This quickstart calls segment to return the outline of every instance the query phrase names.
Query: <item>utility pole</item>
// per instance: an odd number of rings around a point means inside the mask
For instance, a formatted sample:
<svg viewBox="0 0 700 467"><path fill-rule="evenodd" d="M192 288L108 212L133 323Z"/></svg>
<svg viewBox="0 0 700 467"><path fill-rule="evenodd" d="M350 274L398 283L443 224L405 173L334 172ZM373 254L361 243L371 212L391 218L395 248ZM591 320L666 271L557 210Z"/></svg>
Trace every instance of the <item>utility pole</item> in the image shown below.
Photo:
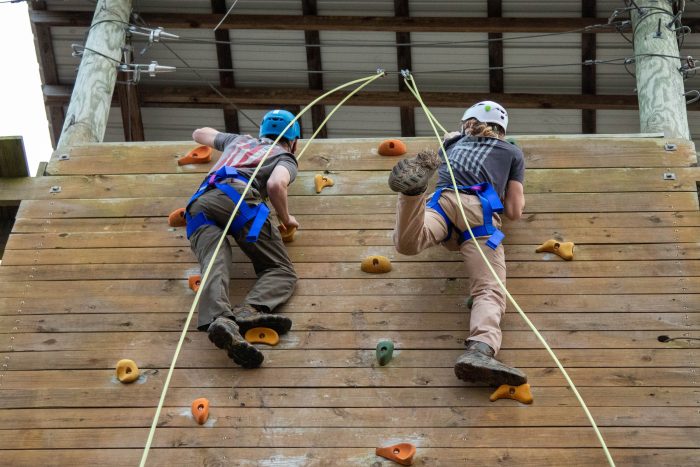
<svg viewBox="0 0 700 467"><path fill-rule="evenodd" d="M61 135L57 147L58 151L65 150L76 143L99 142L103 141L117 75L117 65L121 62L132 2L131 0L98 0L89 34L86 42Z"/></svg>
<svg viewBox="0 0 700 467"><path fill-rule="evenodd" d="M678 25L674 20L671 2L667 0L636 0L637 8L631 10L634 39L634 48L636 67L636 78L640 117L640 132L663 133L666 137L690 139L684 91L683 75L679 72L681 65L679 58L679 52L675 29Z"/></svg>

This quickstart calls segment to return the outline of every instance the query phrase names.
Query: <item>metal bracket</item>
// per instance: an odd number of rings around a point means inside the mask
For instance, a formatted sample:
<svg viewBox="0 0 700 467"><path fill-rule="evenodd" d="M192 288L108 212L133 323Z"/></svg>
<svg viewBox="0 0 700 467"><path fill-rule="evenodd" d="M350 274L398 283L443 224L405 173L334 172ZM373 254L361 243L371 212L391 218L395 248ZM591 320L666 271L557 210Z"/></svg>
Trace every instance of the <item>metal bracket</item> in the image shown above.
<svg viewBox="0 0 700 467"><path fill-rule="evenodd" d="M675 173L671 172L665 172L663 175L663 179L666 180L676 180L677 178Z"/></svg>
<svg viewBox="0 0 700 467"><path fill-rule="evenodd" d="M62 192L61 191L61 186L54 186L50 187L49 193L53 194Z"/></svg>
<svg viewBox="0 0 700 467"><path fill-rule="evenodd" d="M664 149L667 151L676 151L677 149L677 145L672 143L667 143L664 145Z"/></svg>
<svg viewBox="0 0 700 467"><path fill-rule="evenodd" d="M70 160L70 155L68 154L61 154L59 155L58 156L58 160L61 161Z"/></svg>

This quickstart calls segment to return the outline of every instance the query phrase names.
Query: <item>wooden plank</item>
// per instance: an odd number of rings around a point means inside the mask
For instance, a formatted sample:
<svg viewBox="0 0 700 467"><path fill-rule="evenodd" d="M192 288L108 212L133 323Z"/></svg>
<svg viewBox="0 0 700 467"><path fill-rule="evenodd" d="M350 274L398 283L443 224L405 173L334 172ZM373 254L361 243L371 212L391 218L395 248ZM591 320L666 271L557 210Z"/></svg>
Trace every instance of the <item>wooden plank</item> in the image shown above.
<svg viewBox="0 0 700 467"><path fill-rule="evenodd" d="M602 193L584 193L532 194L527 197L526 215L536 213L569 212L590 212L591 206L595 206L601 212L660 211L693 211L698 209L698 193L688 192L670 192L658 196L639 193L617 193L613 196ZM152 198L121 198L90 200L74 199L56 199L47 203L42 200L30 200L22 203L17 216L30 218L123 217L166 216L176 209L186 205L188 198L150 197ZM299 214L312 214L321 212L332 214L358 215L368 212L391 214L395 213L396 195L349 195L330 197L290 196L289 201L290 211Z"/></svg>
<svg viewBox="0 0 700 467"><path fill-rule="evenodd" d="M573 410L569 407L544 407L537 410L520 410L519 417L513 417L514 407L482 407L430 408L421 407L413 408L394 407L389 411L383 408L344 408L335 410L328 408L306 408L301 415L298 409L288 408L260 408L236 407L230 408L216 404L216 424L217 428L252 427L262 428L267 427L360 427L367 426L392 428L408 420L420 427L501 427L504 420L508 420L508 426L519 427L590 426L582 411ZM107 427L132 428L149 427L153 414L140 408L113 408L85 409L77 412L73 409L21 409L0 411L0 423L6 429L102 428ZM698 427L698 420L694 413L687 408L651 407L593 408L592 413L599 426L643 426L672 427L680 425ZM192 416L180 407L174 408L165 407L162 413L168 428L191 428Z"/></svg>
<svg viewBox="0 0 700 467"><path fill-rule="evenodd" d="M674 212L646 212L610 213L547 213L531 214L516 222L505 221L503 228L504 232L511 236L521 229L529 231L538 230L550 238L558 234L571 238L578 236L582 233L570 234L571 230L584 228L593 229L632 227L648 233L647 227L661 228L666 227L700 227L700 211ZM17 218L13 229L15 233L68 233L72 235L84 232L162 232L166 229L167 217L144 217L142 218L89 218L45 219ZM302 226L302 230L369 229L394 229L395 217L382 214L374 214L366 213L361 216L314 214L296 216ZM589 230L586 235L591 236L593 231Z"/></svg>
<svg viewBox="0 0 700 467"><path fill-rule="evenodd" d="M215 465L228 463L233 459L247 459L252 465L288 461L311 467L327 466L328 459L333 459L341 465L388 467L396 465L390 461L374 455L374 448L276 448L273 453L265 449L243 448L153 448L148 459L155 465L173 465L180 463L187 465ZM473 463L480 465L527 466L556 465L586 466L603 465L606 461L600 448L575 448L571 449L551 448L546 450L522 448L421 448L415 460L426 459L443 465L468 465ZM116 465L116 459L120 465L127 464L134 465L139 463L143 449L74 449L46 450L15 450L3 451L3 455L14 465L41 465L55 463L62 465L75 465L81 463L92 465ZM612 457L621 465L647 466L672 465L680 467L697 465L697 449L650 449L646 448L626 449L611 449Z"/></svg>
<svg viewBox="0 0 700 467"><path fill-rule="evenodd" d="M300 408L323 407L373 407L377 408L396 407L438 407L493 406L487 396L493 391L489 388L441 387L385 388L319 388L313 392L306 388L237 388L229 386L225 388L183 388L173 387L169 390L165 405L188 407L195 398L205 397L217 405L233 407L285 407ZM108 388L79 389L41 388L9 390L0 389L0 408L40 408L63 407L68 408L137 407L154 408L160 396L161 388L148 384L125 386L116 384ZM700 388L644 387L593 387L579 386L580 392L589 407L700 407ZM578 408L578 402L571 391L564 387L540 387L537 392L537 407L569 407ZM518 405L513 401L500 401L506 404Z"/></svg>
<svg viewBox="0 0 700 467"><path fill-rule="evenodd" d="M694 149L688 142L648 138L568 138L543 136L539 142L530 137L516 136L517 143L524 152L527 169L544 168L605 168L656 167L665 169L669 167L692 167L697 161ZM181 142L156 145L130 145L104 144L100 146L85 146L73 148L69 160L58 160L57 156L53 156L46 171L51 175L166 173L208 172L209 164L180 166L175 162L192 148L193 143ZM316 140L300 161L300 170L390 170L396 162L395 158L379 157L376 151L381 139L335 139L326 141ZM421 137L417 138L402 138L411 154L428 147L435 147L437 143L434 138ZM677 144L677 151L665 151L663 144L667 141ZM302 139L300 149L306 143ZM216 152L212 159L218 158Z"/></svg>
<svg viewBox="0 0 700 467"><path fill-rule="evenodd" d="M154 312L159 313L187 313L191 302L179 295L161 296L103 295L60 297L45 296L39 297L30 295L16 298L0 298L0 315L65 314L128 313ZM572 313L586 311L621 313L669 313L688 312L697 308L697 296L693 294L582 295L565 295L534 294L514 296L526 312L534 309L539 313ZM371 296L337 296L329 301L326 296L312 295L307 296L295 295L281 308L282 312L301 313L322 308L327 313L357 312L366 313L394 313L398 312L429 313L456 311L468 312L465 295L428 296L412 295L403 296L378 294ZM242 295L231 295L232 302L243 299ZM507 309L508 313L516 313L509 303Z"/></svg>
<svg viewBox="0 0 700 467"><path fill-rule="evenodd" d="M566 368L635 368L639 367L698 368L694 349L557 349L556 354ZM8 366L6 371L23 370L61 370L94 369L113 370L115 365L124 355L123 351L110 350L94 351L77 351L14 352L0 353L0 357ZM265 349L264 368L319 367L331 368L342 367L377 367L376 357L373 352L362 350L287 350ZM458 357L463 353L463 349L443 350L423 350L395 349L391 367L408 368L451 368ZM231 368L231 361L223 352L211 346L207 349L183 349L177 364L177 369L194 368L222 369L228 372ZM518 367L548 367L554 363L545 349L506 349L499 352L499 358L511 365ZM127 355L142 368L168 368L172 358L171 352L155 352L150 349L130 349Z"/></svg>
<svg viewBox="0 0 700 467"><path fill-rule="evenodd" d="M464 349L464 339L468 336L465 330L417 331L310 331L294 332L282 339L276 348L283 349L363 349L374 352L378 341L385 339L392 339L398 349ZM124 330L119 332L85 333L39 333L8 335L0 333L0 344L3 349L15 351L110 350L151 349L155 348L174 349L181 332L133 332ZM658 336L674 334L674 330L664 331L546 331L545 337L552 348L586 348L655 349L688 347L689 343L678 340L667 343L659 342ZM531 331L508 331L504 334L503 349L523 348L536 349L541 348L541 344ZM211 349L211 344L204 333L189 333L191 348Z"/></svg>
<svg viewBox="0 0 700 467"><path fill-rule="evenodd" d="M0 316L0 333L67 332L117 332L126 328L135 332L156 331L179 331L185 322L183 313L144 313L69 315L60 314L19 316ZM312 331L316 330L341 331L363 330L378 331L412 331L469 328L469 314L464 312L406 313L366 313L351 311L341 313L291 313L287 315L294 321L294 331ZM632 314L599 313L594 310L585 313L541 314L534 310L527 314L540 331L553 330L637 330L684 331L700 330L700 315L695 313L636 313ZM501 324L502 330L529 330L518 314L508 314ZM196 330L196 323L191 323L190 330Z"/></svg>
<svg viewBox="0 0 700 467"><path fill-rule="evenodd" d="M270 448L285 447L355 447L374 448L379 440L400 439L410 439L419 449L430 447L505 447L509 448L522 447L554 448L567 447L598 447L599 443L593 431L587 427L549 428L541 427L537 430L525 428L422 428L418 434L412 427L393 427L390 435L384 428L266 428L262 437L260 428L223 428L213 427L197 431L197 436L192 436L192 428L160 428L154 440L154 446L163 448L186 443L190 447L207 447L211 448L232 447ZM148 434L147 428L122 428L106 429L93 428L83 429L0 430L0 446L22 446L28 449L112 448L116 444L121 447L140 448ZM700 429L690 428L609 427L602 430L609 447L681 448L698 449Z"/></svg>
<svg viewBox="0 0 700 467"><path fill-rule="evenodd" d="M202 174L144 174L136 175L57 176L37 178L21 178L5 179L0 187L0 200L59 199L75 198L90 199L119 198L132 198L156 196L163 197L184 197L189 195L201 184ZM527 171L525 186L526 198L535 193L579 193L606 192L612 188L615 192L667 192L688 191L697 192L697 182L700 178L700 168L674 168L677 179L671 181L662 179L667 169L532 169ZM289 191L291 196L323 196L385 194L393 194L387 183L387 173L383 171L344 171L332 175L335 185L317 195L314 184L315 172L300 172ZM50 192L52 186L60 186L62 190L58 193ZM433 180L431 191L437 180Z"/></svg>
<svg viewBox="0 0 700 467"><path fill-rule="evenodd" d="M557 262L507 262L508 278L601 277L674 277L700 276L700 260L677 261L633 261L577 262L573 263ZM194 262L184 264L172 263L147 265L143 263L126 264L70 265L22 266L0 266L0 279L11 282L66 280L149 279L183 279L201 272L199 265ZM428 264L421 262L402 262L394 265L392 271L383 275L384 278L468 278L468 272L459 259L455 257L456 261ZM295 269L299 277L303 279L329 278L338 279L369 278L368 274L361 271L358 262L350 263L320 263L295 263ZM234 278L256 278L253 266L242 258L236 258L244 261L236 264Z"/></svg>

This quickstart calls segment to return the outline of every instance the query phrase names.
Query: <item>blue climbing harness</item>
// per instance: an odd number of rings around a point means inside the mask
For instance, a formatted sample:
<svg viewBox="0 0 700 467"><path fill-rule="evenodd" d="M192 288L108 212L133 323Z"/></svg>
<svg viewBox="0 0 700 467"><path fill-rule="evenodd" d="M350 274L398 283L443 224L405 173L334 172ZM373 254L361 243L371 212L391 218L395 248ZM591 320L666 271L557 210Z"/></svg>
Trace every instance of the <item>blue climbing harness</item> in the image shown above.
<svg viewBox="0 0 700 467"><path fill-rule="evenodd" d="M218 225L201 212L195 216L190 216L189 209L193 202L206 192L216 187L227 195L236 205L242 196L231 186L223 182L229 179L238 180L246 184L250 181L238 173L234 167L224 166L212 174L208 175L188 203L185 215L187 223L186 230L188 240L196 230L205 225ZM263 202L257 205L250 205L245 202L241 202L238 212L231 225L229 232L233 235L238 234L249 221L253 221L251 226L246 236L246 241L253 243L257 241L261 230L266 221L270 211L267 205Z"/></svg>
<svg viewBox="0 0 700 467"><path fill-rule="evenodd" d="M484 224L476 227L471 227L471 231L475 237L490 236L486 243L490 248L495 250L504 238L505 236L502 231L495 227L492 222L492 217L494 213L502 213L504 207L497 193L491 184L486 182L470 186L459 186L457 187L460 192L476 195L481 202ZM459 243L461 244L472 238L468 230L463 232L460 231L456 228L440 205L439 200L444 190L452 188L443 187L437 189L431 199L428 201L427 206L440 214L445 221L448 227L448 233L445 240L449 239L452 233L453 227L459 236Z"/></svg>

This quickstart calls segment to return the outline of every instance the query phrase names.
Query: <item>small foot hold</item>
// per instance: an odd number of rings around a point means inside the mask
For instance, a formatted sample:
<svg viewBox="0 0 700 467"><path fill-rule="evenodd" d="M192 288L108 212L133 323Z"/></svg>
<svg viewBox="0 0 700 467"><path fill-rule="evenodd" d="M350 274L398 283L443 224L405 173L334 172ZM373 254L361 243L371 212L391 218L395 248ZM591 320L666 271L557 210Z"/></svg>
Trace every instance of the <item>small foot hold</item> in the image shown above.
<svg viewBox="0 0 700 467"><path fill-rule="evenodd" d="M527 383L518 386L504 385L499 386L491 395L489 399L493 402L499 399L511 399L526 404L530 404L534 401L530 389L530 385Z"/></svg>
<svg viewBox="0 0 700 467"><path fill-rule="evenodd" d="M573 255L575 244L572 242L560 242L554 239L550 239L537 248L536 251L537 253L546 252L553 253L557 255L566 260L573 260L574 254Z"/></svg>
<svg viewBox="0 0 700 467"><path fill-rule="evenodd" d="M383 156L399 156L403 155L407 152L407 148L405 144L401 140L395 139L389 139L383 141L378 148L378 153Z"/></svg>
<svg viewBox="0 0 700 467"><path fill-rule="evenodd" d="M257 327L248 330L245 334L244 338L251 344L259 343L274 346L279 343L279 336L277 332L272 329L268 328L261 327Z"/></svg>
<svg viewBox="0 0 700 467"><path fill-rule="evenodd" d="M389 273L392 269L391 261L387 257L381 256L369 256L362 261L361 266L361 271L369 273Z"/></svg>
<svg viewBox="0 0 700 467"><path fill-rule="evenodd" d="M390 340L383 340L378 343L376 349L376 356L378 363L382 366L386 365L393 357L394 343Z"/></svg>
<svg viewBox="0 0 700 467"><path fill-rule="evenodd" d="M169 214L168 221L169 226L174 227L179 227L186 226L185 212L185 208L180 208Z"/></svg>
<svg viewBox="0 0 700 467"><path fill-rule="evenodd" d="M206 163L211 161L212 148L208 146L201 145L193 149L186 155L179 159L178 160L178 165L197 164L201 164Z"/></svg>
<svg viewBox="0 0 700 467"><path fill-rule="evenodd" d="M136 364L133 360L127 359L122 359L117 363L116 368L116 374L119 381L126 384L136 381L139 377L139 370Z"/></svg>
<svg viewBox="0 0 700 467"><path fill-rule="evenodd" d="M280 232L283 242L288 243L292 242L294 241L294 237L297 230L296 226L291 228L285 228L281 225L277 225Z"/></svg>
<svg viewBox="0 0 700 467"><path fill-rule="evenodd" d="M188 277L188 281L189 287L192 291L193 290L196 294L201 284L201 276L199 275L192 275Z"/></svg>
<svg viewBox="0 0 700 467"><path fill-rule="evenodd" d="M403 465L412 465L414 456L416 452L416 447L410 443L402 443L389 446L376 448L375 454Z"/></svg>
<svg viewBox="0 0 700 467"><path fill-rule="evenodd" d="M320 174L316 174L314 178L315 188L317 194L321 192L325 187L332 187L334 184L333 180L329 177Z"/></svg>
<svg viewBox="0 0 700 467"><path fill-rule="evenodd" d="M191 411L193 416L195 420L199 425L203 425L208 420L209 412L209 403L208 399L204 398L198 398L193 401L191 407Z"/></svg>

